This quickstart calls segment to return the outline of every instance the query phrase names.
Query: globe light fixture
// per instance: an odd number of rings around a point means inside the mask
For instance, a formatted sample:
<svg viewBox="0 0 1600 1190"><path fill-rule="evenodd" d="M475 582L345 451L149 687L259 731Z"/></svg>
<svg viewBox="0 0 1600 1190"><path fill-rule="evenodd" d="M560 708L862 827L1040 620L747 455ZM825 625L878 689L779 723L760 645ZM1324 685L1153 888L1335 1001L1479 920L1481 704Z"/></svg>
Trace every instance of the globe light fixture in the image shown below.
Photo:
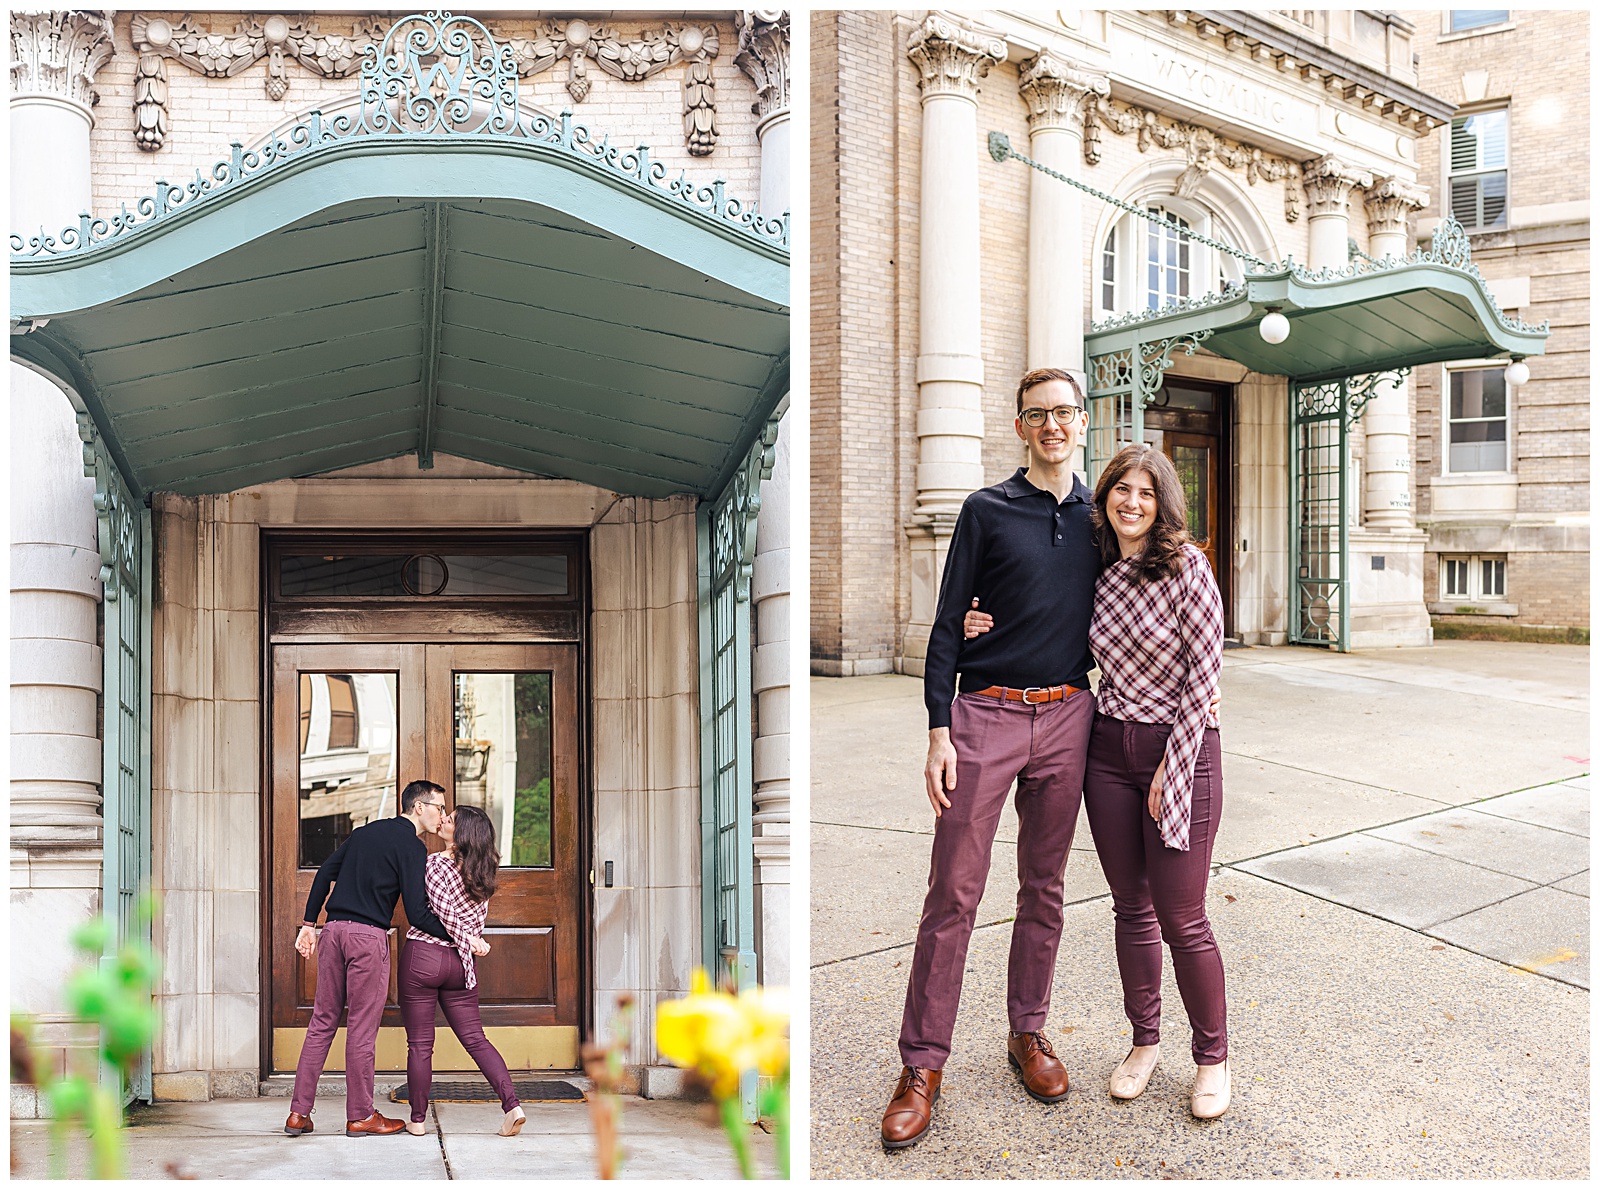
<svg viewBox="0 0 1600 1190"><path fill-rule="evenodd" d="M1505 371L1505 379L1508 384L1514 387L1519 387L1526 384L1530 378L1530 370L1521 357L1512 357L1512 362Z"/></svg>
<svg viewBox="0 0 1600 1190"><path fill-rule="evenodd" d="M1275 345L1284 342L1290 334L1290 322L1276 307L1269 307L1268 312L1262 319L1259 325L1259 333L1265 342Z"/></svg>

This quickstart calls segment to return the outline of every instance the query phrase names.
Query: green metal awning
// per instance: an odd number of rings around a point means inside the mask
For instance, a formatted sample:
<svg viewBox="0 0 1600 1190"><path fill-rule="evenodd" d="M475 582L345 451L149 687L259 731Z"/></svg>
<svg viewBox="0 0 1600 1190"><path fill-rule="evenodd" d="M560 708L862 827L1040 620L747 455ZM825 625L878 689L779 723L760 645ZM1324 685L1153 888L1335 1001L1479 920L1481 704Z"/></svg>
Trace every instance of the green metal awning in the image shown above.
<svg viewBox="0 0 1600 1190"><path fill-rule="evenodd" d="M788 216L769 220L712 185L670 178L645 148L618 150L569 120L516 107L514 64L495 59L499 89L493 110L469 81L431 74L427 58L410 62L403 121L375 62L363 76L361 109L339 118L314 114L252 153L235 144L231 158L182 188L161 181L135 212L80 223L57 238L11 236L12 355L75 388L137 499L152 490L211 493L415 452L425 468L435 451L647 497L689 492L710 499L725 488L788 386ZM468 109L450 109L447 83L473 95Z"/></svg>
<svg viewBox="0 0 1600 1190"><path fill-rule="evenodd" d="M1543 355L1549 325L1532 326L1503 314L1471 260L1466 238L1454 220L1446 220L1431 247L1394 261L1359 260L1346 269L1309 271L1291 262L1247 270L1241 284L1161 310L1127 316L1095 326L1086 338L1086 357L1106 356L1146 344L1200 335L1206 348L1262 374L1281 375L1306 383L1454 360ZM1292 331L1283 343L1271 345L1259 335L1259 321L1271 309L1287 316Z"/></svg>

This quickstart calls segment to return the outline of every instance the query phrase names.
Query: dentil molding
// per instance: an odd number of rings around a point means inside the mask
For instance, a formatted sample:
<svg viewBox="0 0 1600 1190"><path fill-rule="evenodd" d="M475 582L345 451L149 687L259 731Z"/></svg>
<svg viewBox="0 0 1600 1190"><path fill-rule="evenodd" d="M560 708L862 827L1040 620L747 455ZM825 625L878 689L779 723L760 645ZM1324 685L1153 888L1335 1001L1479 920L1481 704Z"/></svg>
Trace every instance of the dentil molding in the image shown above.
<svg viewBox="0 0 1600 1190"><path fill-rule="evenodd" d="M976 99L978 79L986 75L990 66L1006 60L1005 42L995 35L964 27L936 13L928 16L910 37L906 54L919 69L919 83L924 99L940 95L955 95L971 99Z"/></svg>
<svg viewBox="0 0 1600 1190"><path fill-rule="evenodd" d="M1114 102L1097 94L1085 107L1084 157L1089 165L1097 164L1103 156L1100 129L1104 127L1119 135L1137 134L1139 152L1148 153L1154 148L1183 149L1187 165L1173 187L1175 196L1186 198L1193 196L1216 162L1244 173L1247 183L1252 186L1262 181L1283 181L1285 220L1295 223L1300 215L1302 168L1296 163L1268 153L1259 148L1230 141L1205 128L1180 122L1167 122L1154 111Z"/></svg>
<svg viewBox="0 0 1600 1190"><path fill-rule="evenodd" d="M1044 51L1022 65L1018 90L1028 105L1030 130L1069 128L1083 121L1088 102L1093 98L1103 99L1109 96L1109 78L1077 69Z"/></svg>
<svg viewBox="0 0 1600 1190"><path fill-rule="evenodd" d="M342 78L357 74L368 48L381 45L388 26L377 17L357 15L352 35L322 33L314 20L281 16L243 16L231 33L212 33L197 27L187 16L177 22L136 13L131 22L131 38L140 57L135 80L135 141L142 150L155 151L164 146L170 122L166 61L175 61L208 78L234 77L265 57L269 60L264 86L269 100L280 101L290 87L286 63L290 59L323 78ZM709 64L721 51L716 26L671 22L627 37L609 26L577 18L541 23L533 35L496 40L511 47L519 78L532 78L565 60L567 67L566 89L575 104L584 102L592 88L588 62L625 83L639 83L673 66L685 65L683 88L685 140L691 155L711 155L716 143L715 81Z"/></svg>
<svg viewBox="0 0 1600 1190"><path fill-rule="evenodd" d="M751 80L757 90L757 100L750 110L762 121L790 109L790 15L788 10L749 10L738 12L734 20L739 34L735 63Z"/></svg>
<svg viewBox="0 0 1600 1190"><path fill-rule="evenodd" d="M112 26L113 14L106 11L58 11L54 12L10 13L11 64L10 69L12 95L47 95L70 100L87 109L100 102L94 87L96 74L113 55Z"/></svg>

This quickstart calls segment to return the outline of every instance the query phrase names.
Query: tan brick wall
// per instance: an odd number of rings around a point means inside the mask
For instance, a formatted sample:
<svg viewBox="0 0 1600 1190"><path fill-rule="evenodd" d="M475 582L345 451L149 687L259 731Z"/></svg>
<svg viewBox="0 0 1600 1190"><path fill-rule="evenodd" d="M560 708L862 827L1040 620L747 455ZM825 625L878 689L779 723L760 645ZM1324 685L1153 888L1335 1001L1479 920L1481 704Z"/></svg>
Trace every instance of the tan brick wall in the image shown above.
<svg viewBox="0 0 1600 1190"><path fill-rule="evenodd" d="M158 177L179 186L229 156L229 142L237 137L246 145L319 105L333 106L358 93L359 75L337 80L327 79L287 59L288 91L280 102L269 99L263 87L268 67L265 57L233 78L210 79L175 61L168 60L170 133L163 149L148 153L135 146L132 82L138 58L130 38L131 11L115 17L115 54L97 76L98 103L91 140L95 210L105 214L150 192ZM734 63L738 37L729 13L726 19L700 20L719 29L719 54L713 61L719 138L710 157L695 158L686 151L682 123L682 66L673 66L641 83L623 83L589 63L590 94L581 105L566 92L567 66L562 62L519 84L519 95L550 114L571 107L577 122L628 146L646 144L674 175L681 169L694 179L724 178L731 196L758 196L760 147L755 134L754 87ZM498 39L531 34L544 18L476 13ZM197 28L230 34L242 17L239 12L194 12L189 16ZM352 33L356 13L311 14L323 32ZM661 20L631 17L606 22L626 38L661 24ZM177 22L184 12L147 12Z"/></svg>
<svg viewBox="0 0 1600 1190"><path fill-rule="evenodd" d="M1421 88L1460 105L1468 101L1468 72L1488 70L1483 100L1467 110L1505 105L1509 113L1509 229L1472 235L1473 261L1489 281L1527 277L1530 303L1509 313L1526 321L1551 323L1545 354L1529 359L1530 383L1511 394L1508 451L1517 492L1515 517L1480 518L1499 525L1580 524L1585 532L1565 534L1574 552L1558 553L1535 547L1507 550L1507 599L1518 606L1517 624L1583 626L1589 623L1587 528L1590 499L1590 257L1587 205L1576 215L1550 207L1589 200L1589 15L1583 11L1515 11L1512 30L1441 40L1442 14L1435 11L1404 12L1416 25ZM1433 518L1430 480L1444 471L1446 398L1444 366L1418 368L1413 381L1416 507L1424 528ZM1447 126L1419 143L1419 175L1433 196L1417 223L1430 227L1447 209ZM1438 553L1429 554L1428 598L1437 598Z"/></svg>

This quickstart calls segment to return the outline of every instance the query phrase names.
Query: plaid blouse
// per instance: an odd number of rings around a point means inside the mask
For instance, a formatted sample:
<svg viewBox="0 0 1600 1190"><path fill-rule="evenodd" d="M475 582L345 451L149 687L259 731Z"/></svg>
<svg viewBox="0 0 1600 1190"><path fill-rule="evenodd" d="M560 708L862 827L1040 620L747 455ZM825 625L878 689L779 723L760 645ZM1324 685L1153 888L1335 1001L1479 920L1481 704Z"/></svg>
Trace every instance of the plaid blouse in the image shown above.
<svg viewBox="0 0 1600 1190"><path fill-rule="evenodd" d="M1173 724L1166 746L1164 780L1156 825L1167 847L1188 851L1193 775L1205 728L1218 726L1208 707L1218 688L1223 649L1223 608L1217 582L1202 550L1186 543L1176 576L1135 586L1133 560L1123 559L1105 569L1097 583L1088 640L1102 674L1095 697L1099 713L1124 721Z"/></svg>
<svg viewBox="0 0 1600 1190"><path fill-rule="evenodd" d="M474 961L469 940L474 937L481 937L486 923L488 902L474 903L469 900L453 856L446 851L428 855L425 872L425 885L429 906L445 927L461 957L465 972L467 990L477 986ZM407 941L420 941L448 947L450 943L411 927L406 934Z"/></svg>

